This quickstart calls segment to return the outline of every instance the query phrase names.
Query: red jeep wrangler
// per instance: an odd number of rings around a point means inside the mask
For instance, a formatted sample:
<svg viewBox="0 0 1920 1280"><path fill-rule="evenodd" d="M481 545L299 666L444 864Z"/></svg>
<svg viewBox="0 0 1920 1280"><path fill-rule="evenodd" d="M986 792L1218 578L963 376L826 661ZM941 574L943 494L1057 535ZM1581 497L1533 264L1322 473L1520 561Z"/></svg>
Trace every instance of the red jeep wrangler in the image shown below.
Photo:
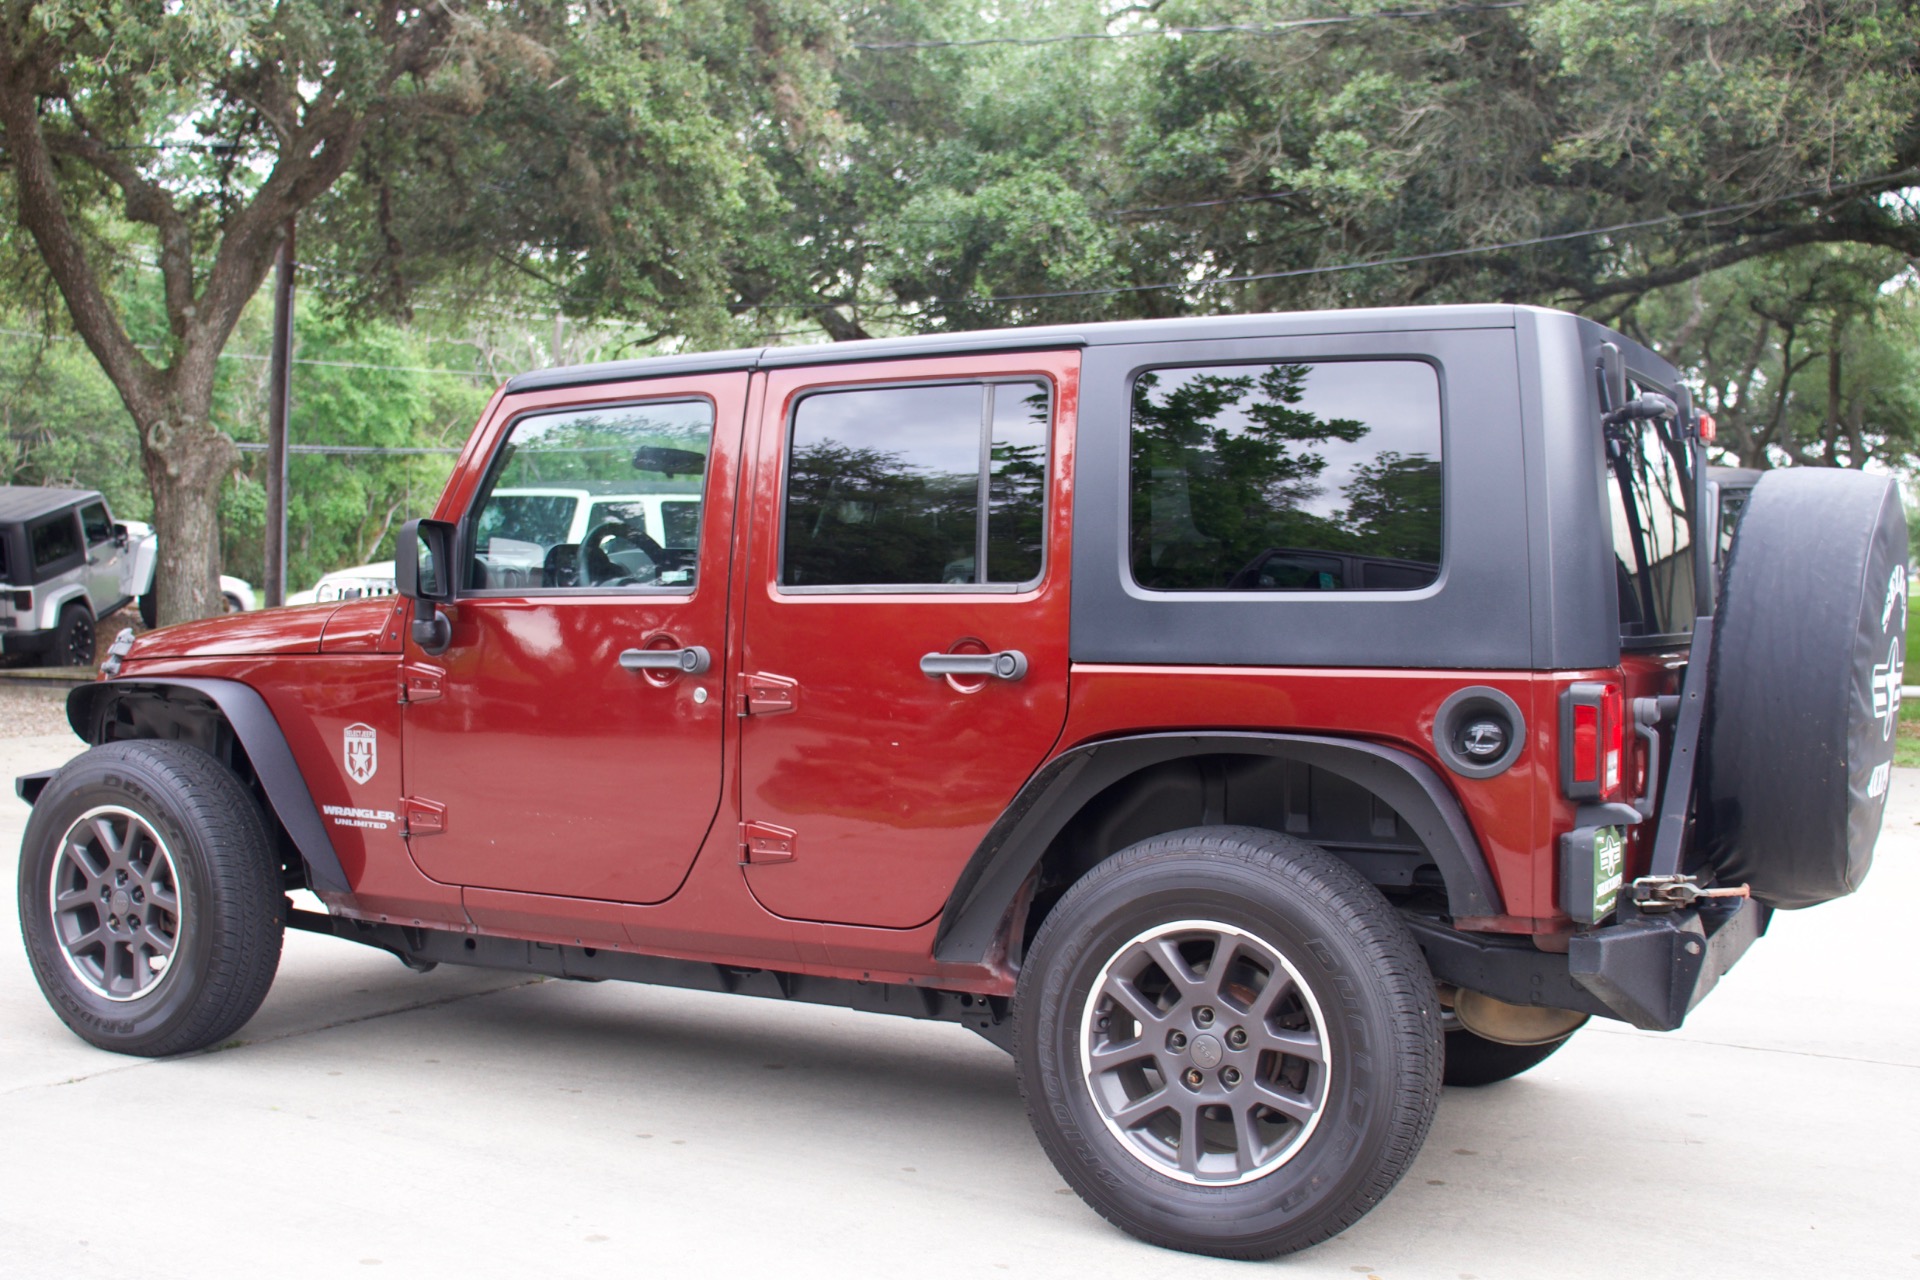
<svg viewBox="0 0 1920 1280"><path fill-rule="evenodd" d="M1906 628L1906 524L1891 480L1824 468L1768 473L1752 488L1725 556L1703 447L1712 425L1657 354L1578 317L1537 309L1479 306L1120 323L681 356L532 373L508 382L486 411L434 513L400 535L397 597L230 617L118 640L101 681L73 692L69 719L93 750L18 787L35 804L20 863L20 915L35 973L56 1013L91 1043L136 1055L180 1054L229 1038L261 1004L289 924L389 950L415 969L442 962L709 989L956 1021L1012 1051L1035 1129L1060 1172L1100 1214L1148 1241L1221 1256L1264 1257L1314 1244L1356 1221L1403 1175L1426 1134L1442 1084L1499 1081L1543 1060L1592 1015L1672 1029L1765 928L1769 914L1851 892L1867 870L1887 794ZM292 909L291 888L318 895L326 914Z"/></svg>

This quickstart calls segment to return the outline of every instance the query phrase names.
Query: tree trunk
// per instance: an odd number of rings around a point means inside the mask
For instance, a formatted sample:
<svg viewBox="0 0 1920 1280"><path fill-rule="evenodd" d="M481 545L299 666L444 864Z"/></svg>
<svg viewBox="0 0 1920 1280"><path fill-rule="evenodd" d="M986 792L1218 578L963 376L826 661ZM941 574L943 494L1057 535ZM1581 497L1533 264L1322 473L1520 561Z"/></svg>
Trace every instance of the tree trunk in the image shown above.
<svg viewBox="0 0 1920 1280"><path fill-rule="evenodd" d="M219 586L218 487L238 454L230 439L210 426L204 412L196 416L175 413L141 425L143 462L153 498L157 553L152 590L156 591L159 625L216 615L224 609Z"/></svg>

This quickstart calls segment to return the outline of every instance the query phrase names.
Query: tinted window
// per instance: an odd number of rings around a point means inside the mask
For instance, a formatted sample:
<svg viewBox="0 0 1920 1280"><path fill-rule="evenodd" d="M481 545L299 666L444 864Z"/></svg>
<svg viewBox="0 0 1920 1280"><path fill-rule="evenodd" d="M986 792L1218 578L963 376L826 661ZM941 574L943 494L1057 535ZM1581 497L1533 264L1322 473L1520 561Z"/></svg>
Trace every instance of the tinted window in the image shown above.
<svg viewBox="0 0 1920 1280"><path fill-rule="evenodd" d="M1437 374L1428 364L1412 361L1353 361L1160 369L1139 376L1132 393L1130 558L1136 582L1159 590L1348 591L1413 590L1438 578L1442 530L1441 424Z"/></svg>
<svg viewBox="0 0 1920 1280"><path fill-rule="evenodd" d="M1607 431L1606 447L1612 481L1609 488L1622 638L1690 635L1695 614L1689 447L1673 438L1674 425L1659 420L1624 423ZM1629 387L1629 397L1640 395L1643 388Z"/></svg>
<svg viewBox="0 0 1920 1280"><path fill-rule="evenodd" d="M816 393L801 400L794 415L789 454L782 583L795 586L1015 584L1035 579L1041 570L1049 411L1048 389L1041 383L975 383Z"/></svg>
<svg viewBox="0 0 1920 1280"><path fill-rule="evenodd" d="M94 502L83 507L80 512L86 543L91 546L111 541L114 535L111 522L103 505Z"/></svg>
<svg viewBox="0 0 1920 1280"><path fill-rule="evenodd" d="M470 589L690 587L695 583L702 488L713 427L712 407L705 401L642 404L526 416L515 423L472 514L467 582ZM670 493L682 510L684 540L663 540L648 510Z"/></svg>
<svg viewBox="0 0 1920 1280"><path fill-rule="evenodd" d="M81 548L78 538L78 526L72 514L68 513L33 528L30 535L33 562L36 569L44 569L63 560L80 554Z"/></svg>

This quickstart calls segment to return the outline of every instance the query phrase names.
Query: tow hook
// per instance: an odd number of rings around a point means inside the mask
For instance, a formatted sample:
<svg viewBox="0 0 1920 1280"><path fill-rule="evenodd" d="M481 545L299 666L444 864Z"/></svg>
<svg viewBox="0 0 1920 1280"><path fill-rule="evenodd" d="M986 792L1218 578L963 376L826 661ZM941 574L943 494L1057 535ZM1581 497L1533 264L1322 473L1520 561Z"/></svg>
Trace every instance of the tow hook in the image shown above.
<svg viewBox="0 0 1920 1280"><path fill-rule="evenodd" d="M1641 913L1656 913L1684 909L1704 898L1729 899L1743 899L1751 896L1747 885L1716 887L1704 887L1694 876L1676 875L1651 875L1638 878L1632 883L1632 901Z"/></svg>

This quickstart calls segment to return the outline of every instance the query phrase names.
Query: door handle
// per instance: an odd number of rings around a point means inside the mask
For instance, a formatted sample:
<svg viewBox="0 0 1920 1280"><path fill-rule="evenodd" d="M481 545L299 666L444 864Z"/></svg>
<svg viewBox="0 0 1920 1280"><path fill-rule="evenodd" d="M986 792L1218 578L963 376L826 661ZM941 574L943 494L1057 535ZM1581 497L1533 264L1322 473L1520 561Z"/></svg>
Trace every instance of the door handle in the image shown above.
<svg viewBox="0 0 1920 1280"><path fill-rule="evenodd" d="M711 667L711 653L705 646L694 645L678 649L647 650L627 649L618 656L619 665L627 671L665 670L695 675L706 673Z"/></svg>
<svg viewBox="0 0 1920 1280"><path fill-rule="evenodd" d="M935 678L950 676L985 676L1011 681L1022 679L1028 670L1028 661L1023 652L1016 650L1008 650L993 653L979 654L930 653L923 656L919 663L920 670L928 677Z"/></svg>

